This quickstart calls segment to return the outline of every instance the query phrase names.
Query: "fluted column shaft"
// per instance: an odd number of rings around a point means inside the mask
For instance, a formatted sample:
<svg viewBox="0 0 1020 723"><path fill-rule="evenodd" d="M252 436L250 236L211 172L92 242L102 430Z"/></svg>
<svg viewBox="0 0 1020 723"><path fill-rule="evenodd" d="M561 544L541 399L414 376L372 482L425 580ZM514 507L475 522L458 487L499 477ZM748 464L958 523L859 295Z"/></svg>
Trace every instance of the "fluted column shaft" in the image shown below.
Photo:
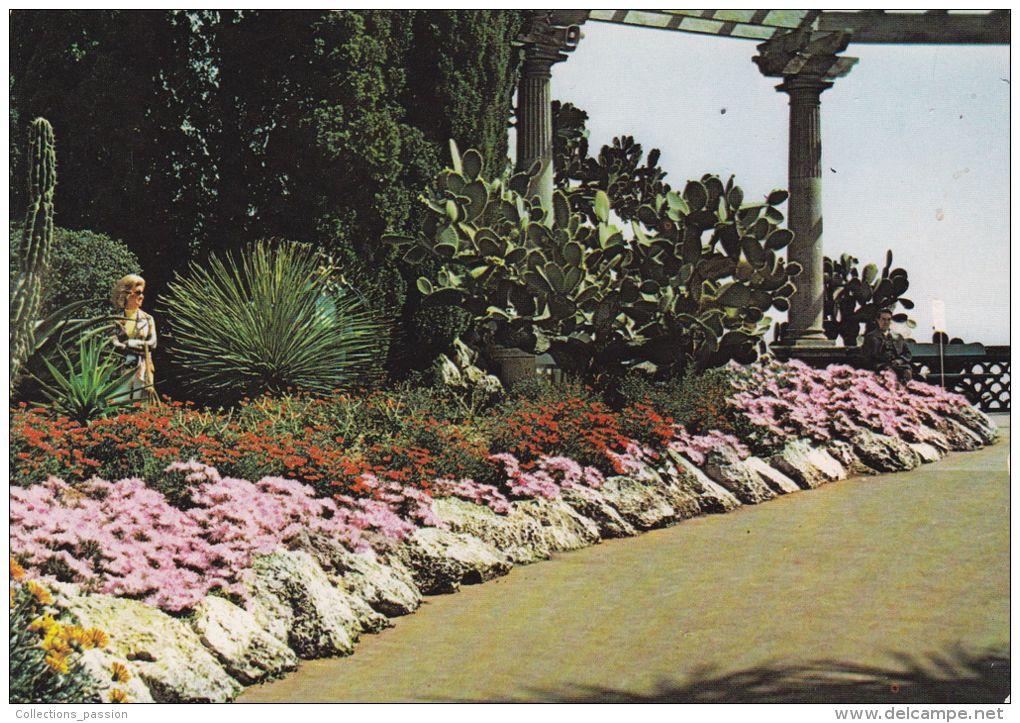
<svg viewBox="0 0 1020 723"><path fill-rule="evenodd" d="M803 272L795 281L797 288L790 301L789 319L784 341L800 346L817 346L833 344L824 334L823 319L824 310L823 229L821 165L820 95L833 84L818 77L793 75L776 88L790 95L789 150L789 187L788 226L796 236L788 248L788 259L801 265Z"/></svg>
<svg viewBox="0 0 1020 723"><path fill-rule="evenodd" d="M538 195L546 208L551 208L554 175L553 162L553 143L551 83L551 66L557 60L535 48L529 48L526 53L518 88L517 109L516 162L518 171L527 171L538 160L541 169L532 180L529 190L529 195Z"/></svg>

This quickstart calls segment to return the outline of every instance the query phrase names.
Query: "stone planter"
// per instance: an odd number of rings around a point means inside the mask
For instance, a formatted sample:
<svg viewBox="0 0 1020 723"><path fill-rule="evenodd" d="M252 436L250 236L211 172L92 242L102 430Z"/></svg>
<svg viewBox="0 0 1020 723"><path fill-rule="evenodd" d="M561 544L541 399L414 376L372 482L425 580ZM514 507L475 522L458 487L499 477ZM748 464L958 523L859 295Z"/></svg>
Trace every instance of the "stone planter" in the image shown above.
<svg viewBox="0 0 1020 723"><path fill-rule="evenodd" d="M498 370L498 376L505 388L511 388L519 381L533 378L536 374L536 355L516 348L511 348L493 345L488 349L488 353Z"/></svg>

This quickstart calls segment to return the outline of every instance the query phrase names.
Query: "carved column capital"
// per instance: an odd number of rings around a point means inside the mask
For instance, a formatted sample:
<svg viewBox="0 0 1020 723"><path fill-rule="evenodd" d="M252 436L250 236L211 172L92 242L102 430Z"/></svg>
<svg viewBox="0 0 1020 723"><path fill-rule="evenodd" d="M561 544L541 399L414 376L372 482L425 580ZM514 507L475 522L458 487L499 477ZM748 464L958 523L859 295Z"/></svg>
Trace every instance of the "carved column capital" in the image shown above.
<svg viewBox="0 0 1020 723"><path fill-rule="evenodd" d="M533 10L529 13L517 42L525 51L525 72L529 71L529 65L534 70L548 73L552 64L566 60L569 53L576 48L581 37L580 25L569 22L570 18L555 10Z"/></svg>
<svg viewBox="0 0 1020 723"><path fill-rule="evenodd" d="M790 103L811 103L816 105L820 103L820 94L835 84L816 76L802 75L792 75L786 77L783 83L776 86L777 91L785 92L790 95Z"/></svg>
<svg viewBox="0 0 1020 723"><path fill-rule="evenodd" d="M801 29L774 38L757 46L759 54L753 58L763 75L770 77L781 77L788 81L793 77L815 78L819 81L831 81L848 74L859 58L838 55L847 48L851 38L850 33L814 33L806 29ZM779 90L786 90L780 85Z"/></svg>

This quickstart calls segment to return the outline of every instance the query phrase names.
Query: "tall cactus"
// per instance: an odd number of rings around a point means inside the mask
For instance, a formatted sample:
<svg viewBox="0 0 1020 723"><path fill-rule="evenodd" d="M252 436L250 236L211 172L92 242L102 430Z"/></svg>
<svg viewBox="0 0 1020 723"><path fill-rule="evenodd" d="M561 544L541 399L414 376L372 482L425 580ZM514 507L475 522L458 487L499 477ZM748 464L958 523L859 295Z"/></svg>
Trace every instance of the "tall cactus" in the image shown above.
<svg viewBox="0 0 1020 723"><path fill-rule="evenodd" d="M36 118L30 128L28 207L19 248L20 265L10 301L10 390L12 394L23 367L35 345L35 329L41 306L42 284L49 265L54 225L54 197L56 182L56 161L54 132L50 123L43 118Z"/></svg>

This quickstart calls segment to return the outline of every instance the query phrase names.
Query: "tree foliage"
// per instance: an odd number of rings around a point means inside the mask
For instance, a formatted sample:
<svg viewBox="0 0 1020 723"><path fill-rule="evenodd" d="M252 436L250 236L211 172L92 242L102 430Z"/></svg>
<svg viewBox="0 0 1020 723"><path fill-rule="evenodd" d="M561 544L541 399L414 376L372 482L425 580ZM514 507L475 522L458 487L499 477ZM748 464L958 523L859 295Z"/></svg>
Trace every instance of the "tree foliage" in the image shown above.
<svg viewBox="0 0 1020 723"><path fill-rule="evenodd" d="M11 124L39 115L51 117L61 142L60 225L87 228L125 240L138 256L156 298L176 271L214 251L235 250L259 238L284 237L314 243L350 269L373 302L404 321L390 360L426 351L414 292L408 298L399 268L379 240L384 230L422 231L417 199L437 171L449 137L484 149L497 174L506 163L506 132L519 55L511 43L520 25L520 11L268 11L212 10L206 11L16 11L12 12ZM434 321L456 332L453 317ZM20 191L13 189L12 209L20 208ZM411 362L429 363L435 354Z"/></svg>

